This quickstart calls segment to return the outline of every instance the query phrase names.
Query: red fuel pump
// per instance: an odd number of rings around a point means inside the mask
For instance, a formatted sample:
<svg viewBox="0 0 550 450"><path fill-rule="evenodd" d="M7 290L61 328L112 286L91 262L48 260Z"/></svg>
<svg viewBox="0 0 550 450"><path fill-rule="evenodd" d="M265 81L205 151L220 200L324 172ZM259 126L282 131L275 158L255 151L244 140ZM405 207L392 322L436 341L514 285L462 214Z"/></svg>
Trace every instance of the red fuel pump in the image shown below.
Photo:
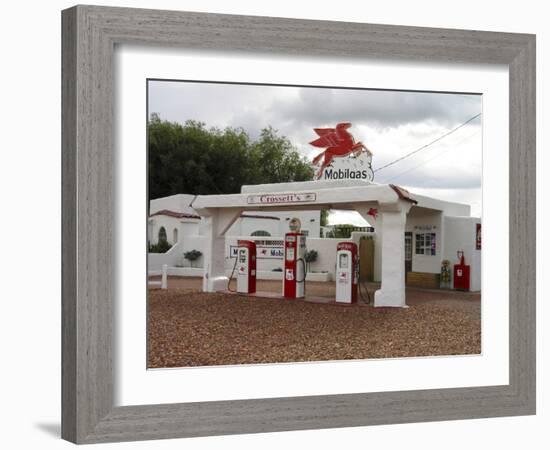
<svg viewBox="0 0 550 450"><path fill-rule="evenodd" d="M453 285L454 289L459 290L470 291L470 266L465 264L464 253L463 251L458 251L457 256L459 260L459 264L454 265L453 280Z"/></svg>
<svg viewBox="0 0 550 450"><path fill-rule="evenodd" d="M305 288L306 266L305 262L306 240L306 236L298 232L290 232L285 235L284 275L283 278L283 296L286 298L303 298L305 295Z"/></svg>
<svg viewBox="0 0 550 450"><path fill-rule="evenodd" d="M253 241L243 240L239 240L238 245L236 265L237 271L237 292L251 294L256 292L256 243Z"/></svg>

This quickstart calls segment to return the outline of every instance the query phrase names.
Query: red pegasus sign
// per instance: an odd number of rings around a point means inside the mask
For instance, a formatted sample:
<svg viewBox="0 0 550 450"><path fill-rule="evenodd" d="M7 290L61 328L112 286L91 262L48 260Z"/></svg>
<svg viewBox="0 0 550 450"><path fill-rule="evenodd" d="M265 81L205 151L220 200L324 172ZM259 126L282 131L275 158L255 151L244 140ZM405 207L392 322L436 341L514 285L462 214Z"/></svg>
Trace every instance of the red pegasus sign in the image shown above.
<svg viewBox="0 0 550 450"><path fill-rule="evenodd" d="M310 142L310 145L317 147L325 148L325 150L313 159L313 164L317 165L321 162L320 168L316 174L319 179L325 167L329 166L336 157L343 157L352 153L357 157L364 151L371 155L371 152L360 142L356 143L351 133L346 130L352 126L350 122L337 123L336 128L315 128L314 130L320 137L315 140Z"/></svg>

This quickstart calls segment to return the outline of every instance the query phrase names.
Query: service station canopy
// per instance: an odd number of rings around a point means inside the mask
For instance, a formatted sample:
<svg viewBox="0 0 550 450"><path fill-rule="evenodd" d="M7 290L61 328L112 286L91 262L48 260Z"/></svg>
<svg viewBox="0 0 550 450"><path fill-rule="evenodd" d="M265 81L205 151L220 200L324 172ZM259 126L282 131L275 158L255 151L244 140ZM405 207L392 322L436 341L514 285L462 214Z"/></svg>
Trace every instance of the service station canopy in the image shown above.
<svg viewBox="0 0 550 450"><path fill-rule="evenodd" d="M313 209L347 209L356 210L365 220L374 225L381 255L381 288L375 294L375 306L405 307L404 235L407 212L417 202L406 190L390 184L376 184L360 180L340 180L338 181L316 181L243 186L240 194L216 195L198 195L191 205L203 218L206 237L204 256L205 270L203 281L203 290L209 292L221 291L227 288L228 279L225 273L225 233L244 211L281 210L287 211Z"/></svg>
<svg viewBox="0 0 550 450"><path fill-rule="evenodd" d="M357 204L371 203L371 208L375 202L380 205L388 205L397 204L401 200L411 203L417 203L407 191L394 185L388 184L376 184L360 180L343 180L339 181L320 181L268 184L243 186L241 194L213 195L198 195L191 206L202 215L208 216L211 209L228 208L239 208L243 210L298 210L326 208L331 209L356 209Z"/></svg>

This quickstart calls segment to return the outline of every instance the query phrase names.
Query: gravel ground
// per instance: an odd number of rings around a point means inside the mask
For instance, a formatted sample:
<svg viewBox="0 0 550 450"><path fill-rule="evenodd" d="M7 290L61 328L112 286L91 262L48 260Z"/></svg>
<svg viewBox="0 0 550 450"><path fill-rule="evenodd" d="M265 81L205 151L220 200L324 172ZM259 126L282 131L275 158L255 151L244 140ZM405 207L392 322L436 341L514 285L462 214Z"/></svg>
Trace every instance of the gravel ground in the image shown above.
<svg viewBox="0 0 550 450"><path fill-rule="evenodd" d="M289 300L256 298L222 293L203 293L197 290L200 280L169 279L169 290L150 289L148 300L148 364L149 368L334 360L445 355L479 354L481 349L480 308L479 294L407 289L408 309L380 308L356 305L349 307ZM308 283L308 294L319 293L329 296L332 283ZM258 290L280 289L280 282L259 282Z"/></svg>

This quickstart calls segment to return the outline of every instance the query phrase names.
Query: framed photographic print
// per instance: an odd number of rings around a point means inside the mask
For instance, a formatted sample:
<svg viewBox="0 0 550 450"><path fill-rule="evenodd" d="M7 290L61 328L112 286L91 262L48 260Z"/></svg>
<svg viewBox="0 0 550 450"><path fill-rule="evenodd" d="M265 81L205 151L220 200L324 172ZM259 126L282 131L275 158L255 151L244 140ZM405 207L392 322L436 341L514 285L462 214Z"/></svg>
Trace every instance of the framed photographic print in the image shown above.
<svg viewBox="0 0 550 450"><path fill-rule="evenodd" d="M535 38L531 35L85 6L63 10L63 438L80 443L200 436L531 414L535 413Z"/></svg>

